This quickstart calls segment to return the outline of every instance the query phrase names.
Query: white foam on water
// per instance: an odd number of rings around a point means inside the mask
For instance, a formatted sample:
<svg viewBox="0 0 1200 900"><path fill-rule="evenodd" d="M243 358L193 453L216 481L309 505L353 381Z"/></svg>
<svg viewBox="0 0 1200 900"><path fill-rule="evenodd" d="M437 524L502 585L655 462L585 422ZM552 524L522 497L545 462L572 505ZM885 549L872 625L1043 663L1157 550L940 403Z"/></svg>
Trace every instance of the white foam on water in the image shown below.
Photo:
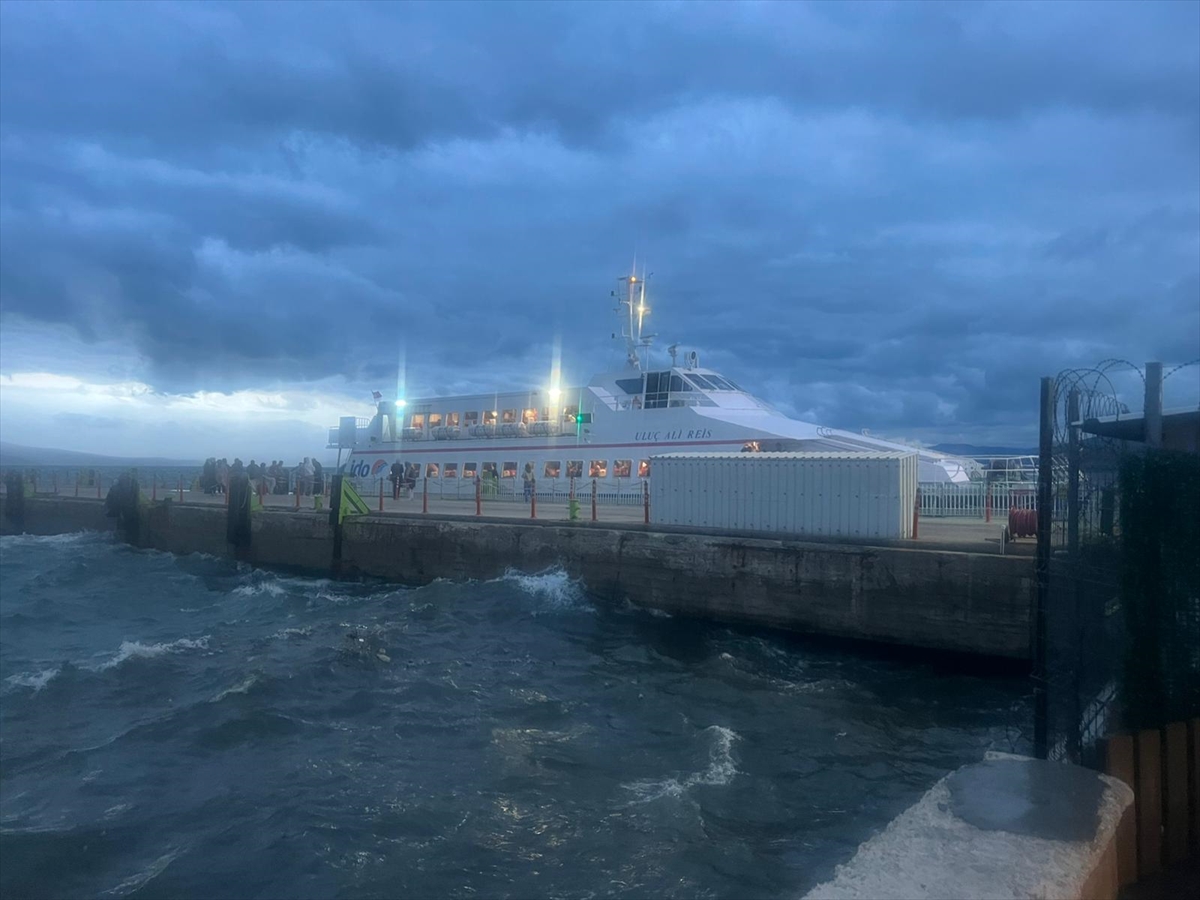
<svg viewBox="0 0 1200 900"><path fill-rule="evenodd" d="M258 674L254 673L247 677L237 684L220 692L211 698L210 702L216 703L228 696L236 694L245 694L259 681Z"/></svg>
<svg viewBox="0 0 1200 900"><path fill-rule="evenodd" d="M709 764L703 771L690 774L681 779L673 777L662 780L643 780L621 785L636 795L634 803L643 804L665 797L680 797L696 785L719 786L728 785L739 772L733 757L733 743L740 738L736 732L723 726L714 725L703 729L711 742Z"/></svg>
<svg viewBox="0 0 1200 900"><path fill-rule="evenodd" d="M231 591L234 595L250 597L264 595L275 597L281 596L286 593L286 587L273 578L255 583L242 585Z"/></svg>
<svg viewBox="0 0 1200 900"><path fill-rule="evenodd" d="M308 637L312 635L313 631L309 625L302 627L291 627L282 629L269 636L273 639L286 639Z"/></svg>
<svg viewBox="0 0 1200 900"><path fill-rule="evenodd" d="M35 535L25 534L0 536L0 550L5 550L23 547L44 546L60 546L84 543L113 543L113 537L107 533L92 531L81 531L54 535Z"/></svg>
<svg viewBox="0 0 1200 900"><path fill-rule="evenodd" d="M545 607L554 610L564 610L595 611L587 600L582 582L571 578L565 570L557 568L538 574L525 574L509 569L504 576L489 583L506 583L514 585L530 596L542 602Z"/></svg>
<svg viewBox="0 0 1200 900"><path fill-rule="evenodd" d="M139 658L155 658L166 654L177 653L189 650L207 649L210 636L205 635L197 639L180 639L169 642L146 644L136 641L123 641L114 657L98 667L96 671L105 671L116 667L130 659Z"/></svg>
<svg viewBox="0 0 1200 900"><path fill-rule="evenodd" d="M145 868L124 880L114 887L103 892L102 896L124 896L137 890L164 871L171 862L178 856L180 851L178 848L174 848L153 861Z"/></svg>
<svg viewBox="0 0 1200 900"><path fill-rule="evenodd" d="M35 673L20 673L6 678L5 683L15 687L31 688L34 692L40 691L55 677L60 673L61 669L57 667L45 669Z"/></svg>

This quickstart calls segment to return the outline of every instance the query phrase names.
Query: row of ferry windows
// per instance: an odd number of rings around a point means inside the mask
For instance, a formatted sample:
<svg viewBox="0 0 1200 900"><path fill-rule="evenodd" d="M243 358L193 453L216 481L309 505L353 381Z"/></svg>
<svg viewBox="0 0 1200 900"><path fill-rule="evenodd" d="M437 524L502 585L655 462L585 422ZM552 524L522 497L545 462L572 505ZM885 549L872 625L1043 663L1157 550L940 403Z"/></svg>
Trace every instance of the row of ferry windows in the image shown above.
<svg viewBox="0 0 1200 900"><path fill-rule="evenodd" d="M477 425L517 424L518 420L527 425L541 421L548 422L553 420L551 408L526 408L521 410L517 409L508 409L497 411L476 411L437 413L414 413L409 416L408 427L419 429L444 427L471 427ZM578 406L563 407L562 421L566 422L573 421L578 411Z"/></svg>
<svg viewBox="0 0 1200 900"><path fill-rule="evenodd" d="M486 478L516 478L521 472L516 461L505 461L499 464L494 462L470 463L427 463L424 467L424 476L430 478L456 478L473 479L479 476ZM549 479L584 477L584 460L567 460L564 468L561 460L545 461L539 474L532 464L526 464L535 476ZM629 459L611 461L605 460L589 460L587 468L589 478L608 478L610 471L613 478L630 478L634 470L634 461ZM421 478L422 464L410 462L406 464L405 479ZM649 460L638 460L637 465L637 477L644 478L649 476Z"/></svg>

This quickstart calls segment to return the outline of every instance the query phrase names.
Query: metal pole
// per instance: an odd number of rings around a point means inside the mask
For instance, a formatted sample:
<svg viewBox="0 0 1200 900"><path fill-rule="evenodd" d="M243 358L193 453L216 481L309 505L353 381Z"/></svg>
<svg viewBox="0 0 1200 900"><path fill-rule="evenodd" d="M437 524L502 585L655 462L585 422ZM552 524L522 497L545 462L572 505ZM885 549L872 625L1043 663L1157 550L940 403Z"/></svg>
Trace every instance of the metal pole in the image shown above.
<svg viewBox="0 0 1200 900"><path fill-rule="evenodd" d="M912 539L916 540L919 536L919 516L921 505L921 489L918 487L915 492L914 499L914 504L912 528Z"/></svg>
<svg viewBox="0 0 1200 900"><path fill-rule="evenodd" d="M1071 560L1076 560L1079 550L1079 475L1081 448L1080 443L1080 429L1078 425L1080 410L1078 388L1072 388L1068 394L1068 471L1067 496L1068 508L1067 512L1068 548Z"/></svg>
<svg viewBox="0 0 1200 900"><path fill-rule="evenodd" d="M990 523L992 518L993 504L992 488L989 483L986 488L985 501L985 522Z"/></svg>
<svg viewBox="0 0 1200 900"><path fill-rule="evenodd" d="M1163 372L1161 362L1147 362L1145 369L1144 435L1145 443L1151 447L1160 447L1162 443Z"/></svg>
<svg viewBox="0 0 1200 900"><path fill-rule="evenodd" d="M379 484L379 512L384 512L384 480L381 476Z"/></svg>
<svg viewBox="0 0 1200 900"><path fill-rule="evenodd" d="M531 519L536 519L536 480L531 478L531 484L532 488L531 495Z"/></svg>
<svg viewBox="0 0 1200 900"><path fill-rule="evenodd" d="M475 491L476 513L477 516L481 516L482 512L481 497L481 478L477 475L475 479Z"/></svg>
<svg viewBox="0 0 1200 900"><path fill-rule="evenodd" d="M644 520L644 524L649 525L650 523L650 506L648 490L648 483L643 479Z"/></svg>
<svg viewBox="0 0 1200 900"><path fill-rule="evenodd" d="M594 477L592 481L591 508L591 519L593 522L597 521L597 481Z"/></svg>
<svg viewBox="0 0 1200 900"><path fill-rule="evenodd" d="M1049 578L1051 543L1053 475L1054 381L1050 376L1041 379L1039 453L1037 508L1036 593L1032 619L1034 628L1033 639L1034 755L1041 760L1048 757L1047 635L1046 609L1049 598Z"/></svg>
<svg viewBox="0 0 1200 900"><path fill-rule="evenodd" d="M423 477L423 497L422 510L423 514L428 514L428 476Z"/></svg>

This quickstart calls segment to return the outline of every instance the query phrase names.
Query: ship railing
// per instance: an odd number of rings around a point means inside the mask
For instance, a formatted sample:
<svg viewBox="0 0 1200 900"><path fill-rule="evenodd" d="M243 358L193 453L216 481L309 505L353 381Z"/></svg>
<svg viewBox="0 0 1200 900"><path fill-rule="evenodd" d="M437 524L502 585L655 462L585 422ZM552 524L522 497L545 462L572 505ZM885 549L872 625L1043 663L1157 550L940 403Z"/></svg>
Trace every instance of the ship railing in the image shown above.
<svg viewBox="0 0 1200 900"><path fill-rule="evenodd" d="M609 506L641 506L644 502L643 479L630 477L615 479L597 479L596 503ZM430 499L473 501L475 497L474 478L431 478L416 478L413 494L419 496L427 484ZM507 477L482 483L482 496L485 501L524 502L524 484L521 478ZM569 478L547 479L537 479L535 489L538 502L567 503L570 498L571 486ZM382 488L386 496L391 497L391 484L386 474L381 476L352 477L351 481L362 496L376 496ZM575 497L582 503L591 501L592 479L583 477L575 479Z"/></svg>
<svg viewBox="0 0 1200 900"><path fill-rule="evenodd" d="M1010 509L1036 509L1036 483L985 483L980 481L965 483L920 483L921 517L946 517L987 519L989 508L992 516L1004 519ZM1059 517L1065 514L1065 497L1054 497L1054 516Z"/></svg>

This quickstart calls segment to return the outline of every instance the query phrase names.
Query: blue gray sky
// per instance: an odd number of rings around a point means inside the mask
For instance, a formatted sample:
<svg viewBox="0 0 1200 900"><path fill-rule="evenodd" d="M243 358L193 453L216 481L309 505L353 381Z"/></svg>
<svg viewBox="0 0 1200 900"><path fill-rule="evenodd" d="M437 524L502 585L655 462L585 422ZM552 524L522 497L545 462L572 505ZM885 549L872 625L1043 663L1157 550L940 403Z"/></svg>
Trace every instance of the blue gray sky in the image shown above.
<svg viewBox="0 0 1200 900"><path fill-rule="evenodd" d="M132 454L279 456L316 451L339 413L364 413L372 389L395 391L401 360L408 394L545 385L557 343L568 382L618 362L609 292L636 259L652 272L652 328L798 418L926 441L1029 443L1034 433L1038 376L1112 357L1181 362L1200 356L1200 3L365 3L6 3L0 4L0 431L13 442Z"/></svg>

